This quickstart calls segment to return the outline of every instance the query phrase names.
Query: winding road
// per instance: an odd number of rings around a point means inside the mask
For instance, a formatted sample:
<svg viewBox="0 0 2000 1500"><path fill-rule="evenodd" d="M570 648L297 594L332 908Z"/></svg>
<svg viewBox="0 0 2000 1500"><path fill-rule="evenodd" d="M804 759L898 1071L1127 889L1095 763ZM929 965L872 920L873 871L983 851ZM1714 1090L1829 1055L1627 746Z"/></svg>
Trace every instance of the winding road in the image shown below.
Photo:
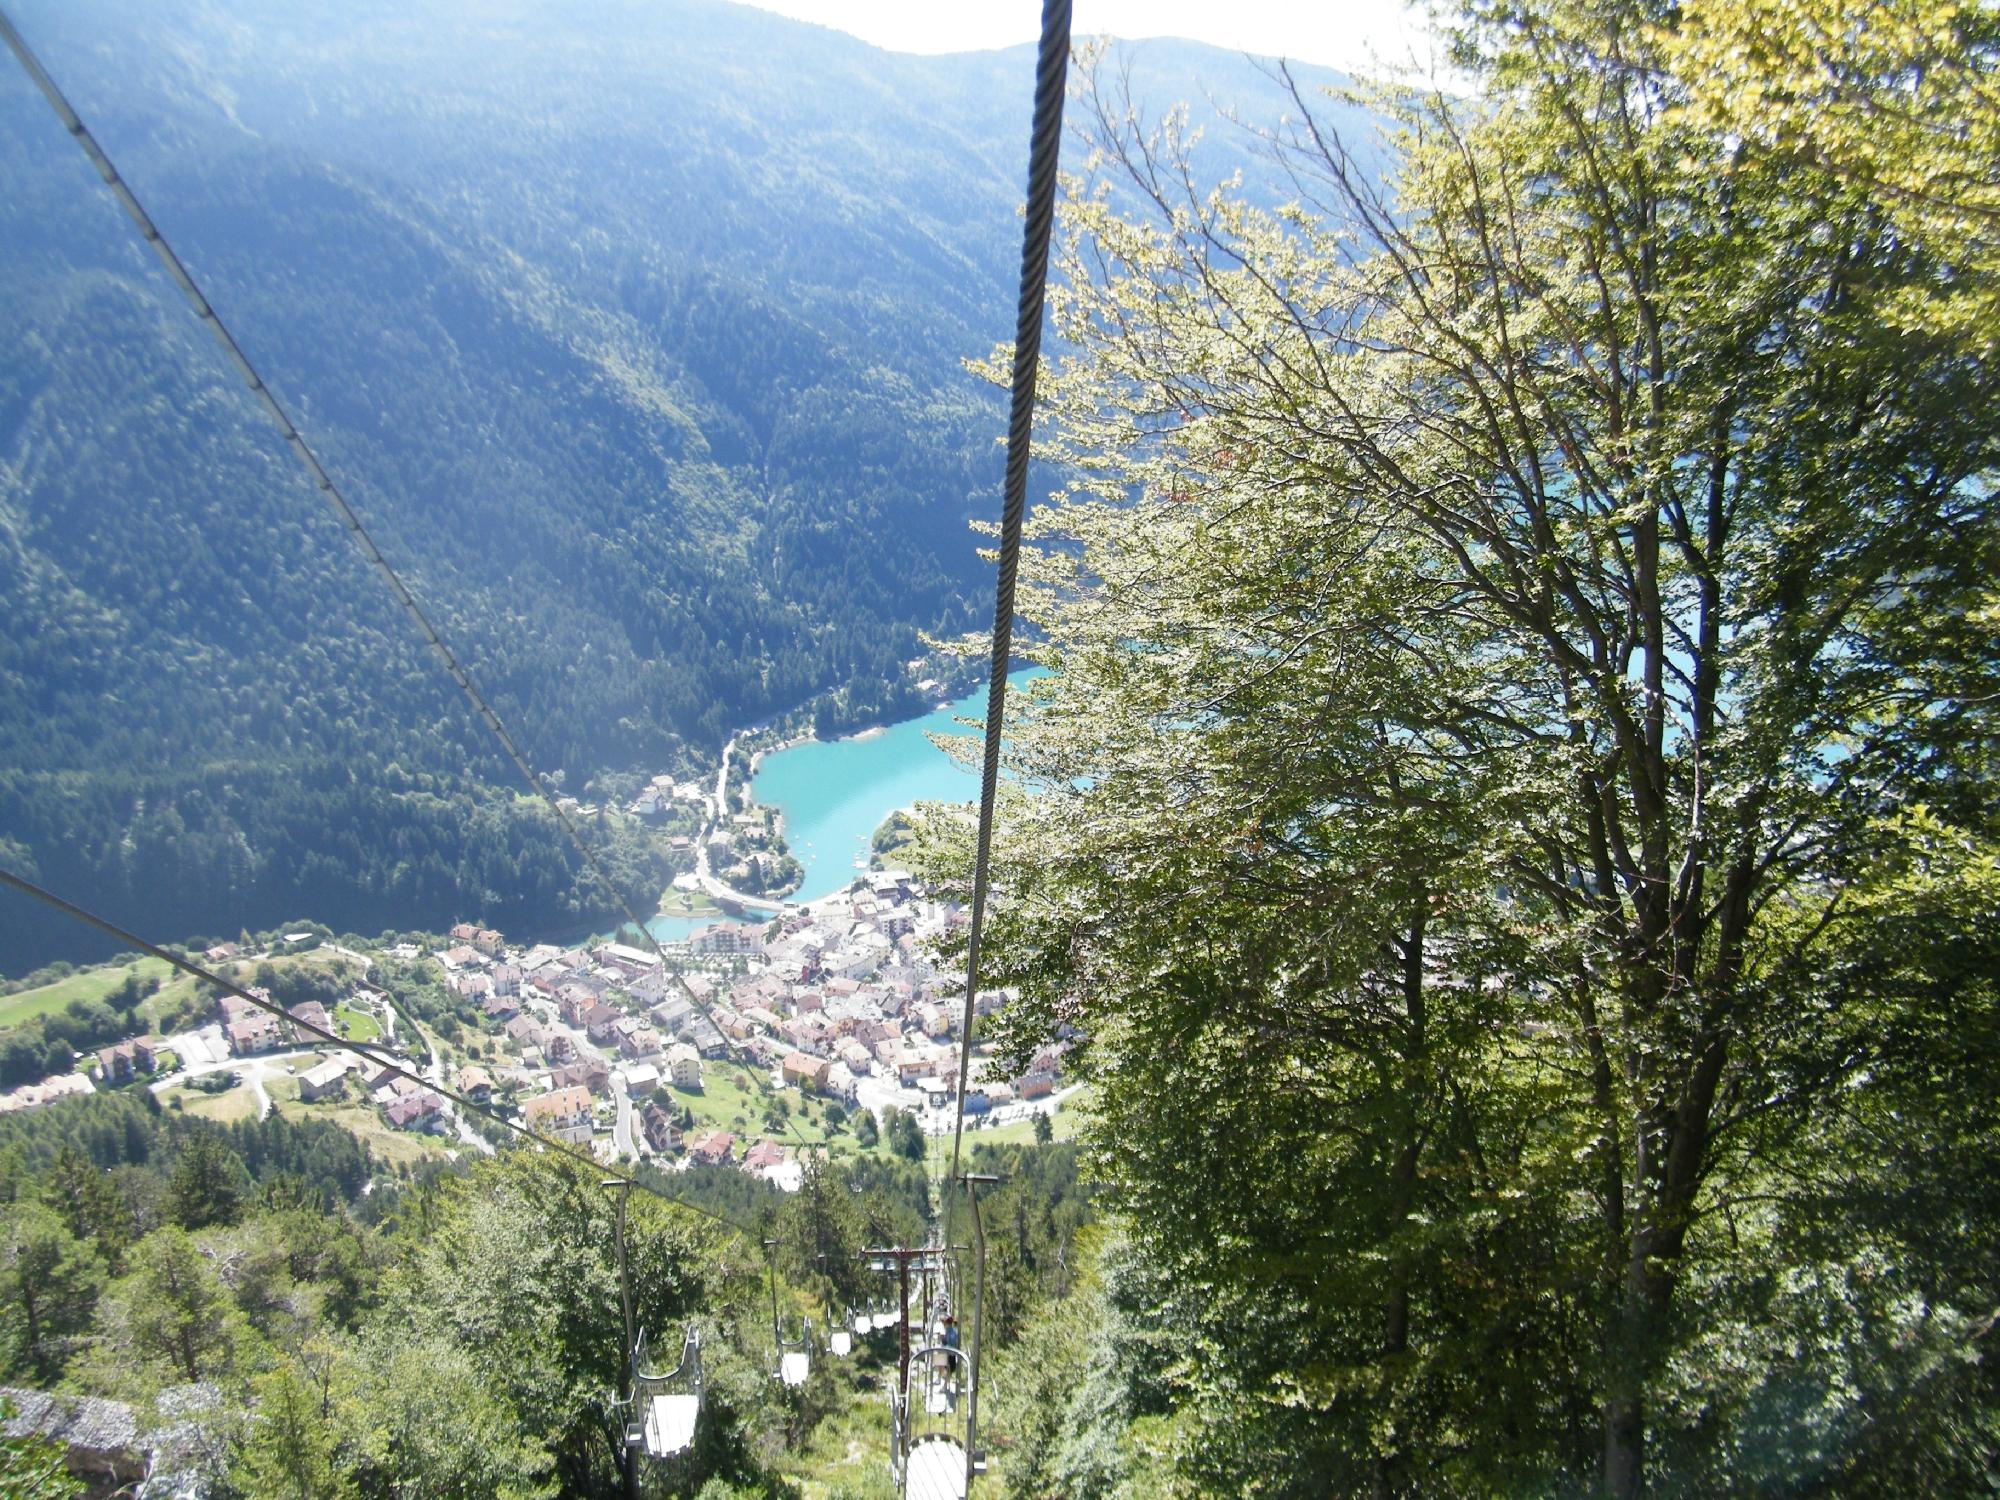
<svg viewBox="0 0 2000 1500"><path fill-rule="evenodd" d="M791 909L793 904L779 898L754 895L731 888L712 873L707 843L722 825L727 813L727 779L730 762L743 731L737 731L724 746L710 805L709 821L696 842L696 876L704 890L713 898L730 900L747 908L776 913Z"/></svg>

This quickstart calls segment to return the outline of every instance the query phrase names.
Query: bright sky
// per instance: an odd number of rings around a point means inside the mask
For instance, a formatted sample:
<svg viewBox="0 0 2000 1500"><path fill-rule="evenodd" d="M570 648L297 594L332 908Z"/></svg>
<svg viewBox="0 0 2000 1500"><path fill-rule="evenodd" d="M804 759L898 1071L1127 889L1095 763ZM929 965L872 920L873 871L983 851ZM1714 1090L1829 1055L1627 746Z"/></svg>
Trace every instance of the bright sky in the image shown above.
<svg viewBox="0 0 2000 1500"><path fill-rule="evenodd" d="M1413 48L1421 49L1424 26L1421 8L1391 0L1103 0L1074 0L1072 31L1078 37L1107 33L1129 39L1157 36L1184 37L1235 50L1348 69L1367 62L1373 54L1388 62L1408 61ZM992 49L1036 39L1041 9L1036 0L748 0L760 8L839 29L890 50L927 53Z"/></svg>

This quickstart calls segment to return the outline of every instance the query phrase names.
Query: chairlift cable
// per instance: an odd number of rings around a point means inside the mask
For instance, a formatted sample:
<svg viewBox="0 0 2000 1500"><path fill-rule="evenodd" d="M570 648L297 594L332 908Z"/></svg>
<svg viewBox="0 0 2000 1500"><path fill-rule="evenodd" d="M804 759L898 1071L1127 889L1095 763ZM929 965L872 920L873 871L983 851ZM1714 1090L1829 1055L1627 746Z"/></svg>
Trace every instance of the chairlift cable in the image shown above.
<svg viewBox="0 0 2000 1500"><path fill-rule="evenodd" d="M329 1046L354 1054L536 1144L589 1166L596 1173L608 1170L594 1155L536 1131L468 1098L464 1093L422 1077L387 1054L366 1044L348 1040L314 1023L292 1015L280 1005L139 936L13 872L0 867L0 884L35 899L139 952L162 961L193 978L241 1000ZM757 1231L713 1210L670 1195L629 1174L619 1172L609 1169L617 1179L655 1198L724 1225L755 1240Z"/></svg>
<svg viewBox="0 0 2000 1500"><path fill-rule="evenodd" d="M239 375L249 387L340 522L532 790L547 805L574 848L662 965L666 958L659 943L542 778L532 768L517 741L391 563L381 551L356 512L126 180L2 8L0 35L120 204ZM706 1020L721 1033L706 1005L693 1001Z"/></svg>
<svg viewBox="0 0 2000 1500"><path fill-rule="evenodd" d="M977 838L955 1121L947 1193L958 1180L982 933L987 898L998 773L1041 336L1070 36L1071 0L1044 0L1038 55L1012 377L1011 404L982 768L980 813Z"/></svg>

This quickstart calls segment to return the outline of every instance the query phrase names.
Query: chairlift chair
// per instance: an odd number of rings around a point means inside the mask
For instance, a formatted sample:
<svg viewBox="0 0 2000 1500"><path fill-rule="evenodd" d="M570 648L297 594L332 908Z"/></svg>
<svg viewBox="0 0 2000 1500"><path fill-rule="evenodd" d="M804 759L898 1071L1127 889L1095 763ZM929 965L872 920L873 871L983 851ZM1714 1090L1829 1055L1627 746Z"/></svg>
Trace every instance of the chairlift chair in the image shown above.
<svg viewBox="0 0 2000 1500"><path fill-rule="evenodd" d="M966 1435L959 1400L969 1363L963 1349L940 1342L912 1350L912 1359L922 1372L921 1392L912 1392L913 1402L920 1394L921 1408L910 1415L902 1488L905 1500L966 1500L968 1481Z"/></svg>
<svg viewBox="0 0 2000 1500"><path fill-rule="evenodd" d="M801 1330L798 1340L785 1340L780 1326L774 1326L779 1358L777 1376L786 1387L795 1388L805 1385L810 1372L810 1355L812 1344L812 1332L810 1318L801 1319Z"/></svg>
<svg viewBox="0 0 2000 1500"><path fill-rule="evenodd" d="M699 1331L690 1326L684 1333L681 1361L669 1372L648 1369L646 1335L641 1331L632 1356L632 1418L626 1425L625 1440L628 1447L643 1447L654 1458L668 1458L687 1452L693 1445L703 1392Z"/></svg>
<svg viewBox="0 0 2000 1500"><path fill-rule="evenodd" d="M906 1500L965 1500L967 1493L965 1450L956 1438L943 1434L931 1434L914 1441L904 1465L903 1493Z"/></svg>

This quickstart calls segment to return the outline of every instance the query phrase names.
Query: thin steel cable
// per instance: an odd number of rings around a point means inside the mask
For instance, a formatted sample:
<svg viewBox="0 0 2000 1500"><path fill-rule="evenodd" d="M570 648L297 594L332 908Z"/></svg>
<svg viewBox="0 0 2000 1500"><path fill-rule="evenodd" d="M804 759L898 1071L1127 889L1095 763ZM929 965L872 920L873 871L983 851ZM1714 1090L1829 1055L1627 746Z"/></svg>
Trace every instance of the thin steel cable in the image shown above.
<svg viewBox="0 0 2000 1500"><path fill-rule="evenodd" d="M369 533L354 510L129 185L6 14L0 8L0 35L102 178L238 373L247 383L331 509L454 680L531 789L547 805L575 849L657 959L666 962L662 948L551 791L534 771L516 740ZM707 1006L689 996L693 1005L732 1049Z"/></svg>
<svg viewBox="0 0 2000 1500"><path fill-rule="evenodd" d="M947 1195L958 1181L981 943L988 886L998 772L1041 335L1070 37L1071 0L1045 0L1038 54L1012 380L1011 403L977 838L955 1121Z"/></svg>
<svg viewBox="0 0 2000 1500"><path fill-rule="evenodd" d="M657 1199L714 1221L756 1239L758 1232L720 1213L667 1194L630 1175L606 1168L594 1155L536 1131L468 1098L462 1093L411 1071L391 1056L365 1044L352 1041L291 1014L275 1002L262 997L209 970L120 927L102 917L4 868L0 868L0 884L15 890L109 936L129 948L162 961L188 975L236 997L328 1045L358 1055L542 1147L582 1163L601 1174L609 1170L614 1178Z"/></svg>

